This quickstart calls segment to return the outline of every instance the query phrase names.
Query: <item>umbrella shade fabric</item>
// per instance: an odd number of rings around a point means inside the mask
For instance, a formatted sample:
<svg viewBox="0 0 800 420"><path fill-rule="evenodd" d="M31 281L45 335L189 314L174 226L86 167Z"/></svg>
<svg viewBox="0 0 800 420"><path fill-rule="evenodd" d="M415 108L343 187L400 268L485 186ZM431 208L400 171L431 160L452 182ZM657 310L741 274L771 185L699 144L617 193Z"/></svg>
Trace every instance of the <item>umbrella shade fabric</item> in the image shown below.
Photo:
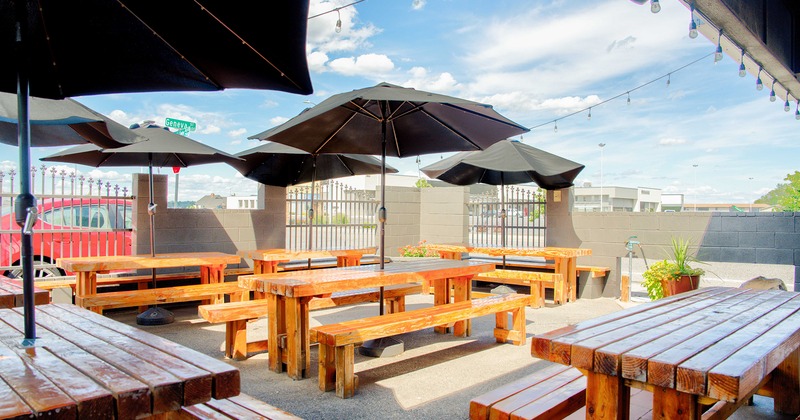
<svg viewBox="0 0 800 420"><path fill-rule="evenodd" d="M59 100L36 98L30 98L31 145L39 147L58 146L62 145L92 143L105 148L123 146L143 139L129 129L103 115L96 112L74 100L68 98ZM17 95L0 92L0 143L16 146L18 142L18 118Z"/></svg>
<svg viewBox="0 0 800 420"><path fill-rule="evenodd" d="M315 180L326 180L356 175L377 174L381 173L381 161L373 156L345 154L326 154L314 156L299 149L277 143L270 142L234 155L243 160L228 162L247 178L263 184L281 187L311 182ZM398 173L396 169L387 166L387 172Z"/></svg>
<svg viewBox="0 0 800 420"><path fill-rule="evenodd" d="M381 83L375 86L334 95L279 126L250 137L252 139L268 140L289 145L313 154L346 153L374 155L382 155L382 127L385 123L387 145L385 155L399 157L442 152L481 150L502 139L529 131L494 111L491 106L463 99L407 88L386 83Z"/></svg>
<svg viewBox="0 0 800 420"><path fill-rule="evenodd" d="M543 189L552 190L570 187L577 176L583 169L583 165L517 141L504 140L497 143L482 151L458 153L421 169L427 176L457 185L469 185L479 183L498 185L520 184L534 182Z"/></svg>
<svg viewBox="0 0 800 420"><path fill-rule="evenodd" d="M304 94L312 92L305 51L309 2L293 0L242 3L222 0L177 0L155 3L143 0L108 1L96 0L69 2L54 0L19 0L0 2L0 50L11 53L16 47L16 3L25 3L28 41L30 46L29 73L31 96L57 98L110 93L162 91L209 91L233 88L267 89ZM0 92L16 92L16 68L12 65L0 66Z"/></svg>
<svg viewBox="0 0 800 420"><path fill-rule="evenodd" d="M151 164L155 167L186 167L194 165L225 162L232 163L241 159L227 153L177 134L171 132L166 129L152 126L133 129L132 131L146 140L122 147L110 149L104 149L92 144L81 145L72 147L43 158L40 160L79 164L96 167L107 166L147 166Z"/></svg>

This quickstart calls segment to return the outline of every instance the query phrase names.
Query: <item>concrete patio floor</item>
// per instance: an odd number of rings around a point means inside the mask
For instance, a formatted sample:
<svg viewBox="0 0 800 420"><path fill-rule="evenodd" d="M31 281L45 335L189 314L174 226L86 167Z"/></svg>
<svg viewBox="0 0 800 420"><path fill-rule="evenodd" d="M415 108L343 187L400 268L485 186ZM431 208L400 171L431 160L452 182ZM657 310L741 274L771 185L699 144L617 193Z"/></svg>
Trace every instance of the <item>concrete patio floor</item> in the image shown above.
<svg viewBox="0 0 800 420"><path fill-rule="evenodd" d="M354 399L338 399L333 392L322 393L317 386L317 346L311 348L311 370L307 379L295 381L285 375L267 371L267 353L255 354L245 361L227 361L241 370L243 392L306 419L468 419L469 401L473 398L550 364L530 356L530 336L622 309L622 304L613 298L580 299L576 302L558 306L550 304L540 309L526 309L528 341L525 345L496 344L493 336L494 316L486 316L473 320L473 335L467 339L435 334L430 329L398 336L405 342L405 353L392 358L369 358L356 354L355 368L360 384ZM223 360L224 324L209 324L197 315L196 305L185 305L169 308L175 312L176 322L171 325L140 327L145 330ZM378 311L377 304L363 304L311 312L311 325L334 323L338 321L376 315ZM732 419L775 419L794 418L773 414L771 399L758 397L755 406L741 408ZM648 396L645 392L634 393L632 418L651 419ZM413 295L407 299L407 309L430 306L434 296ZM106 313L110 318L135 326L135 310ZM248 336L252 339L266 337L264 319L248 325ZM569 418L585 418L582 410Z"/></svg>

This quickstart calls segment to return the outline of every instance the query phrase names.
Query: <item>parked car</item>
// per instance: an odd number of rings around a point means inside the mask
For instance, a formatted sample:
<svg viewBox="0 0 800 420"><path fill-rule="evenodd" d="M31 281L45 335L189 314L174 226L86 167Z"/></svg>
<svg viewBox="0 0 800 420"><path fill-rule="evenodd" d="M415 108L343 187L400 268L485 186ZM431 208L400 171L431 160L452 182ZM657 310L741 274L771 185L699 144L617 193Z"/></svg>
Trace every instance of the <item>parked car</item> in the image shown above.
<svg viewBox="0 0 800 420"><path fill-rule="evenodd" d="M34 227L33 243L34 261L36 265L46 264L35 269L35 277L49 277L66 275L60 268L45 266L62 257L119 255L127 255L131 253L132 204L130 200L119 199L83 198L60 199L46 198L38 201L39 218ZM13 211L4 211L0 220L0 267L20 266L20 229L16 223ZM5 269L4 274L16 277L21 277L21 268Z"/></svg>

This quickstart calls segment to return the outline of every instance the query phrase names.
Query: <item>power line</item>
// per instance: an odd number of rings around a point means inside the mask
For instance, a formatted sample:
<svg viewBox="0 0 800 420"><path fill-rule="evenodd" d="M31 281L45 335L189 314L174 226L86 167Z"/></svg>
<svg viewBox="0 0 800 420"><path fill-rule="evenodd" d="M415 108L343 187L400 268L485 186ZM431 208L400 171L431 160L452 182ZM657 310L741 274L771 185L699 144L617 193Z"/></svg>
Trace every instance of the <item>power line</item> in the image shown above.
<svg viewBox="0 0 800 420"><path fill-rule="evenodd" d="M316 15L308 17L309 20L329 13L337 12L342 9L348 7L349 7L362 2L366 0L358 0L351 3L338 7L332 9L325 12L320 13Z"/></svg>

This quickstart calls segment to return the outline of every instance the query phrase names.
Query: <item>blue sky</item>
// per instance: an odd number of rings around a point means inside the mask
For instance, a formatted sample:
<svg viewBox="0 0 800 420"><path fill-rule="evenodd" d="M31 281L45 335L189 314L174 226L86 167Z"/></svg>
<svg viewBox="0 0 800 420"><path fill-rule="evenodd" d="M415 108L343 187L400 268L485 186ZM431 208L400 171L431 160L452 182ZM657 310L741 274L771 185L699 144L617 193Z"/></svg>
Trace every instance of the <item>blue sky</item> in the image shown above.
<svg viewBox="0 0 800 420"><path fill-rule="evenodd" d="M685 193L687 201L748 203L773 188L797 168L799 145L794 101L790 113L783 112L783 100L768 102L770 86L756 91L754 74L738 77L738 57L727 56L715 65L711 56L671 75L631 93L629 106L625 93L713 52L716 40L688 38L689 10L676 0L662 0L662 11L657 14L628 0L594 1L589 8L584 1L452 0L368 0L340 10L343 30L335 33L336 12L309 20L307 51L315 94L303 96L270 91L234 90L206 93L119 94L75 98L82 103L126 125L148 119L161 123L168 117L197 122L198 129L189 137L233 154L259 144L246 138L287 120L308 106L333 94L387 82L492 104L500 113L527 127L539 126L523 136L523 142L587 165L575 183L600 185L600 143L606 143L603 153L603 185L661 188L664 192ZM188 167L181 171L179 199L196 199L208 193L245 195L255 193L257 184L241 177L232 167L223 164ZM79 166L78 172L128 186L131 173L141 168L105 170ZM17 148L0 145L0 169L17 165ZM417 174L417 166L414 158L388 160L403 173ZM310 16L350 2L312 0ZM558 121L558 131L554 133L553 120L593 105L590 120L586 111ZM32 150L34 161L58 150L41 148ZM421 166L435 162L443 155L422 155ZM620 94L624 96L604 104L599 103Z"/></svg>

